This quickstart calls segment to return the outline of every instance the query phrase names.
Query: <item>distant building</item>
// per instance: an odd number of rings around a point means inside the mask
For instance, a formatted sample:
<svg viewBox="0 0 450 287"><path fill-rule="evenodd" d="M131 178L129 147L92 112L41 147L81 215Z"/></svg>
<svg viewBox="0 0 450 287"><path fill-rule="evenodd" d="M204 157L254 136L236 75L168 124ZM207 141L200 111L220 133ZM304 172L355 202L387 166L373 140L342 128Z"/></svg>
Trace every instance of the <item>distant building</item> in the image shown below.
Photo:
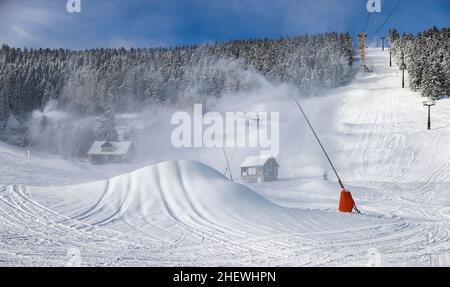
<svg viewBox="0 0 450 287"><path fill-rule="evenodd" d="M241 169L241 180L251 183L259 183L263 182L276 181L278 177L278 171L279 165L275 158L266 156L255 156L246 158L240 167Z"/></svg>
<svg viewBox="0 0 450 287"><path fill-rule="evenodd" d="M135 155L135 150L133 142L129 141L116 142L104 141L95 141L88 152L88 157L89 161L93 164L121 163L123 163L131 161Z"/></svg>
<svg viewBox="0 0 450 287"><path fill-rule="evenodd" d="M11 114L10 115L6 124L5 129L0 135L0 140L4 141L10 144L16 145L24 147L28 144L27 138L28 128L23 124L15 117Z"/></svg>

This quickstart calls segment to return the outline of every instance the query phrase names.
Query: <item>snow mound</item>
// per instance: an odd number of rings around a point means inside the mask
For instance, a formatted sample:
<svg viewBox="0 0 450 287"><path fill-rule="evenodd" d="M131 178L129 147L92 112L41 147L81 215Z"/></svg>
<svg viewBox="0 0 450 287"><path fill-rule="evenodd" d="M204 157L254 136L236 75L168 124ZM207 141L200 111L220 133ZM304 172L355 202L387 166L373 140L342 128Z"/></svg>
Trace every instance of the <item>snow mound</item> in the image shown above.
<svg viewBox="0 0 450 287"><path fill-rule="evenodd" d="M109 180L69 187L53 188L34 188L33 197L42 204L68 217L96 226L106 226L117 230L131 232L139 231L158 236L164 236L164 232L181 228L192 230L203 230L208 229L250 231L257 233L279 231L289 232L296 231L312 231L342 227L343 221L353 220L347 223L349 227L353 225L355 218L334 213L293 209L279 206L265 199L245 186L233 183L214 169L195 161L180 161L178 162L166 162L144 168L131 173L115 177Z"/></svg>

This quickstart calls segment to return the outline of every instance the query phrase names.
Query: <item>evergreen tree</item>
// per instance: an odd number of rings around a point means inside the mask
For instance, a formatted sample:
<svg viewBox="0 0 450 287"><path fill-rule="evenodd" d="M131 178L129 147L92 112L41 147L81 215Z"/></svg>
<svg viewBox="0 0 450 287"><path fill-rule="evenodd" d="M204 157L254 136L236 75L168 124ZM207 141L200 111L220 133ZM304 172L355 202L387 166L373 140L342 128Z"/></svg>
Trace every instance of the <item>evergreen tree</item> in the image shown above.
<svg viewBox="0 0 450 287"><path fill-rule="evenodd" d="M102 141L117 141L118 139L118 134L116 129L115 128L115 117L112 108L108 108L100 119L98 124L97 133L97 140Z"/></svg>
<svg viewBox="0 0 450 287"><path fill-rule="evenodd" d="M189 93L194 94L203 101L209 96L220 96L225 91L238 92L253 88L259 84L258 78L248 76L253 70L274 83L288 82L306 90L325 86L331 88L341 85L350 79L353 53L353 40L349 34L327 33L318 35L275 39L251 39L187 47L144 49L94 49L82 51L73 51L61 49L25 49L13 48L3 45L0 50L0 92L7 97L8 106L13 114L23 114L42 107L48 100L53 99L76 106L82 111L89 113L104 109L112 102L117 111L134 111L145 103L157 105L168 101L173 102L179 100L178 95Z"/></svg>
<svg viewBox="0 0 450 287"><path fill-rule="evenodd" d="M393 30L389 30L389 36L388 34L390 46L392 47L395 42L400 39L400 35L398 31L395 29L391 29Z"/></svg>
<svg viewBox="0 0 450 287"><path fill-rule="evenodd" d="M404 53L411 86L413 90L421 91L424 97L436 98L448 95L450 91L450 29L446 28L440 30L435 27L426 31L419 33L415 36L411 34L405 34L401 37L391 36L394 40L392 50L397 61L400 62L400 55ZM392 35L396 35L396 33L391 32Z"/></svg>
<svg viewBox="0 0 450 287"><path fill-rule="evenodd" d="M9 116L9 110L8 106L7 99L6 95L0 90L0 133L6 128L6 124L8 120Z"/></svg>
<svg viewBox="0 0 450 287"><path fill-rule="evenodd" d="M431 99L438 99L443 96L447 95L448 90L446 86L446 79L442 68L440 64L437 62L430 66L426 66L425 71L423 76L422 95Z"/></svg>

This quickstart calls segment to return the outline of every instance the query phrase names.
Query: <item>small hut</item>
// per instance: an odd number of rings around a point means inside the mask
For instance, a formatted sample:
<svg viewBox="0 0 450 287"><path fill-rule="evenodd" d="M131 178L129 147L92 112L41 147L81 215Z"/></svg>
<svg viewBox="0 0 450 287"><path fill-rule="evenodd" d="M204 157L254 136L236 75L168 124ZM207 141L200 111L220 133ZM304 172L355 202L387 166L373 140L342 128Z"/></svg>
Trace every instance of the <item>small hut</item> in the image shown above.
<svg viewBox="0 0 450 287"><path fill-rule="evenodd" d="M16 145L24 147L27 146L28 142L27 136L28 130L28 128L23 124L15 117L11 114L10 115L5 125L5 129L0 135L0 140L4 141L10 144Z"/></svg>
<svg viewBox="0 0 450 287"><path fill-rule="evenodd" d="M123 163L131 161L135 155L135 151L133 142L129 141L116 142L108 141L95 141L88 152L88 157L89 161L93 164Z"/></svg>
<svg viewBox="0 0 450 287"><path fill-rule="evenodd" d="M241 169L241 179L246 182L253 183L259 183L263 182L276 181L278 178L278 171L279 165L275 158L270 156L253 156L245 159L245 160L240 167Z"/></svg>

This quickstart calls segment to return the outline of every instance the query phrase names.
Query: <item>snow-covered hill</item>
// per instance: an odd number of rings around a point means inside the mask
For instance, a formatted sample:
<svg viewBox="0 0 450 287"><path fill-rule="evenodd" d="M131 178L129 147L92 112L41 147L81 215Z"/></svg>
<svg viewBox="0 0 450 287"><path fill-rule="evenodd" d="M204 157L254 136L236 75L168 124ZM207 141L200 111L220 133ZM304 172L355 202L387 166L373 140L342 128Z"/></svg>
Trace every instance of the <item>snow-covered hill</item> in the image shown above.
<svg viewBox="0 0 450 287"><path fill-rule="evenodd" d="M348 86L333 90L323 97L306 99L303 104L310 113L345 182L351 190L363 215L341 214L336 211L340 192L335 181L323 182L320 172L302 172L311 166L299 166L296 156L280 158L284 167L297 168L295 176L286 175L278 182L244 186L231 182L214 169L195 161L172 161L146 167L104 180L98 180L114 172L107 170L99 171L85 164L70 163L62 159L47 161L38 153L31 162L20 159L20 150L9 150L7 146L0 145L0 156L5 165L14 167L13 171L6 169L0 174L2 182L13 184L0 187L0 265L65 265L76 247L83 265L208 265L277 265L300 266L366 265L375 258L382 265L450 265L449 218L450 214L447 177L450 172L447 139L450 135L449 120L450 100L439 101L433 112L433 131L426 131L426 111L422 106L422 98L406 89L399 88L401 79L398 68L388 66L388 53L369 48L367 60L374 73L358 75ZM44 177L54 175L58 180L48 181L52 186L29 187L40 171ZM324 115L331 117L330 126L317 125L317 119ZM317 158L315 146L303 145L301 153L311 153ZM70 186L61 186L59 182L66 176L73 179ZM289 113L297 126L302 124L294 113ZM321 158L311 165L322 166ZM25 181L8 181L16 176ZM58 172L59 160L64 168ZM281 106L288 102L280 98Z"/></svg>
<svg viewBox="0 0 450 287"><path fill-rule="evenodd" d="M369 216L342 215L337 213L286 208L274 204L241 185L233 184L216 171L198 162L184 161L180 162L166 162L104 181L69 187L50 188L46 187L32 188L13 186L3 188L0 194L2 216L0 225L8 230L2 243L7 252L3 258L5 264L61 264L65 258L65 252L71 248L78 248L85 264L152 265L282 265L365 264L366 243L373 238L384 238L393 242L383 242L383 247L395 247L400 239L406 236L417 245L418 235L423 231L419 225L406 223L400 220Z"/></svg>

